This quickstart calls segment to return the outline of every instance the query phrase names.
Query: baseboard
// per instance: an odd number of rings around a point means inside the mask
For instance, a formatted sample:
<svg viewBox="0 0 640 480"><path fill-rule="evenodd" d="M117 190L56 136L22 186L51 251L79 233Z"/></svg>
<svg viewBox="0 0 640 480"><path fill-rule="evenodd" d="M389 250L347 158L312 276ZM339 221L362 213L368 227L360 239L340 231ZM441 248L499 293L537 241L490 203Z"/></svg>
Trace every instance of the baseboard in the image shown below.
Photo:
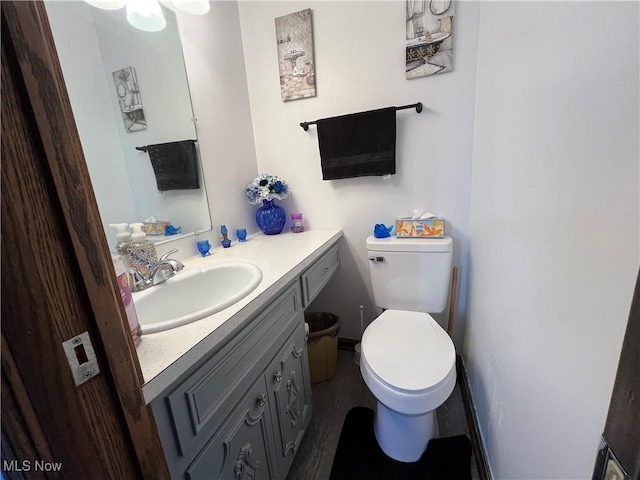
<svg viewBox="0 0 640 480"><path fill-rule="evenodd" d="M351 339L345 338L340 338L339 336L338 341L338 349L352 351L354 351L355 347L355 345L361 342L358 340Z"/></svg>
<svg viewBox="0 0 640 480"><path fill-rule="evenodd" d="M489 467L488 458L480 435L479 426L476 410L472 399L469 381L464 363L461 355L457 355L456 368L467 420L471 436L471 440L479 474L481 480L492 480L491 471Z"/></svg>

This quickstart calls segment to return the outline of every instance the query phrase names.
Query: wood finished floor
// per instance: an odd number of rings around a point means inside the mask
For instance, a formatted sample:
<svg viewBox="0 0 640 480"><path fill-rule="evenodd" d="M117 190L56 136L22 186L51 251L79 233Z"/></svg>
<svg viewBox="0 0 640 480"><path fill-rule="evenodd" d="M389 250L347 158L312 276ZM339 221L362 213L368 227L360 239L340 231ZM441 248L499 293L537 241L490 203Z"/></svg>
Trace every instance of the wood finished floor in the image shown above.
<svg viewBox="0 0 640 480"><path fill-rule="evenodd" d="M328 381L312 385L314 409L311 421L286 480L328 480L344 420L348 411L355 406L364 406L375 410L376 401L363 381L358 367L353 361L353 351L338 350L338 361L336 377ZM436 412L440 431L440 436L444 437L465 434L471 439L466 419L460 388L457 384L452 394ZM472 457L471 466L472 480L478 480L479 476L474 457Z"/></svg>

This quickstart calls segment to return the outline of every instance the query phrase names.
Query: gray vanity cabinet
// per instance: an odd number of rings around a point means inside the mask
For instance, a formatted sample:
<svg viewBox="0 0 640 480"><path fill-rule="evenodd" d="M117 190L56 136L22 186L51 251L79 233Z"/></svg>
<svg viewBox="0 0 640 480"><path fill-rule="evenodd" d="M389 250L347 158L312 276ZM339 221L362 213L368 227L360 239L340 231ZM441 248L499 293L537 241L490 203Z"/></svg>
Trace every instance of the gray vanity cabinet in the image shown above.
<svg viewBox="0 0 640 480"><path fill-rule="evenodd" d="M168 464L173 478L193 480L198 479L244 479L267 480L284 479L311 417L311 390L300 284L297 278L254 318L250 320L231 338L215 349L202 363L186 373L151 403Z"/></svg>
<svg viewBox="0 0 640 480"><path fill-rule="evenodd" d="M259 314L244 323L150 403L152 408L172 478L184 480L272 480L285 479L312 415L312 397L304 322L304 309L327 283L339 265L338 245L334 244L270 300Z"/></svg>

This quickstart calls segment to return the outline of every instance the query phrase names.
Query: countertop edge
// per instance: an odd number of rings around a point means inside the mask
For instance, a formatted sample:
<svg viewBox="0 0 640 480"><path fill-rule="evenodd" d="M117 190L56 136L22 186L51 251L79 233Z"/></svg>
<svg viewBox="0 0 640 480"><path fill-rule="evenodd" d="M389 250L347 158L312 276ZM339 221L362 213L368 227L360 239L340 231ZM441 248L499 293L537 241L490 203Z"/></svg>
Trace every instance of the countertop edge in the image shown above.
<svg viewBox="0 0 640 480"><path fill-rule="evenodd" d="M166 390L187 371L198 363L214 348L222 342L246 321L251 318L266 304L271 300L293 280L297 277L308 267L319 258L343 237L343 231L338 229L336 233L319 246L309 255L303 259L294 267L271 284L262 292L229 318L225 322L202 339L183 355L177 359L161 372L142 386L143 395L146 404L149 404Z"/></svg>

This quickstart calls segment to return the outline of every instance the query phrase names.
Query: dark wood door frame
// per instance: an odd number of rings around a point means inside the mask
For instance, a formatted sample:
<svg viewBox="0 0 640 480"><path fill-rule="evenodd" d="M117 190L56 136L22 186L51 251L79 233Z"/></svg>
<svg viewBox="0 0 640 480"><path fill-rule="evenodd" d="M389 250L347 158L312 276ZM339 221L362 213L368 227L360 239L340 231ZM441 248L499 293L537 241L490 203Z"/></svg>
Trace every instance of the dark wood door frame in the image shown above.
<svg viewBox="0 0 640 480"><path fill-rule="evenodd" d="M604 479L609 459L623 469L632 480L640 480L640 272L636 284L631 306L609 408L603 435L604 444L598 454L594 469L593 480Z"/></svg>
<svg viewBox="0 0 640 480"><path fill-rule="evenodd" d="M144 402L141 387L143 380L113 272L113 267L43 2L1 2L2 13L2 414L2 460L64 462L62 478L170 478L151 410ZM98 357L101 373L85 384L76 388L60 342L88 330ZM3 475L20 479L22 474L15 469ZM32 468L27 477L38 478Z"/></svg>

